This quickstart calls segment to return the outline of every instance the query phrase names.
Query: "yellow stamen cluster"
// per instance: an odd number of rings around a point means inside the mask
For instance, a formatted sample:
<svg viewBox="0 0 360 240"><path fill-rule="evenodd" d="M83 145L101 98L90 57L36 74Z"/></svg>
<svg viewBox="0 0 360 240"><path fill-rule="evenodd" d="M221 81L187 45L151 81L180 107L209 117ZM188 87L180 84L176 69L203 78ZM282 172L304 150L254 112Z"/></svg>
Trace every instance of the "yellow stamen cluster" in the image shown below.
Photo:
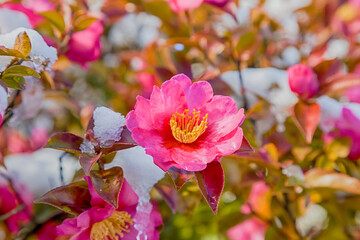
<svg viewBox="0 0 360 240"><path fill-rule="evenodd" d="M197 140L198 137L202 135L205 131L207 127L207 122L208 114L205 115L200 122L200 111L193 110L193 116L189 116L189 110L187 109L181 114L177 113L173 114L170 123L171 128L174 138L178 141L182 143L191 143Z"/></svg>
<svg viewBox="0 0 360 240"><path fill-rule="evenodd" d="M94 224L92 227L90 235L90 239L93 240L118 240L118 239L123 237L124 236L123 232L128 232L130 231L130 227L133 223L133 219L132 221L130 214L125 211L114 211L112 215L108 218L100 222Z"/></svg>

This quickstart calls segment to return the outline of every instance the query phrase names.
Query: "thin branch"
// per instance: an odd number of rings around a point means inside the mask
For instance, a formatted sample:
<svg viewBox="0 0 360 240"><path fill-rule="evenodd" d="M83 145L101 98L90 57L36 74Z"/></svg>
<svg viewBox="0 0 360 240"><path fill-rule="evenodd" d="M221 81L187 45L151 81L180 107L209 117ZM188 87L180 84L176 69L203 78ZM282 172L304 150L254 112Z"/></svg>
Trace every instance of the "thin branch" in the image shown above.
<svg viewBox="0 0 360 240"><path fill-rule="evenodd" d="M65 152L61 154L59 158L59 169L60 179L61 185L65 185L65 183L63 173L63 158L69 153Z"/></svg>

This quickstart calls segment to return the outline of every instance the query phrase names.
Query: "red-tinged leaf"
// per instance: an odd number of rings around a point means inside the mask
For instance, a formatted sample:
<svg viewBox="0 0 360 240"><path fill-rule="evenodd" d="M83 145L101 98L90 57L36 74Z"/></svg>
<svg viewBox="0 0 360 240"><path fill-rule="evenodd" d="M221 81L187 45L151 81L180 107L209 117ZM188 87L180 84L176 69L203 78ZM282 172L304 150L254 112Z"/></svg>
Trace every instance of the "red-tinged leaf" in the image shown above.
<svg viewBox="0 0 360 240"><path fill-rule="evenodd" d="M62 186L54 189L46 193L41 197L35 201L35 203L42 204L47 204L55 207L61 210L73 215L77 215L83 212L91 207L90 202L91 197L88 190L88 184L84 181L78 181L80 182L75 182L68 185Z"/></svg>
<svg viewBox="0 0 360 240"><path fill-rule="evenodd" d="M166 185L162 185L156 184L155 187L158 192L159 192L163 199L165 201L172 211L173 214L175 214L177 209L178 201L178 196L177 192L173 187Z"/></svg>
<svg viewBox="0 0 360 240"><path fill-rule="evenodd" d="M320 120L321 110L320 106L316 103L311 103L313 104L302 102L303 101L298 101L298 102L294 107L294 112L293 110L294 118L296 124L304 135L307 142L310 143L312 140L313 135L317 127Z"/></svg>
<svg viewBox="0 0 360 240"><path fill-rule="evenodd" d="M195 175L193 174L195 173L184 170L183 170L173 167L171 167L168 171L168 173L171 177L175 185L177 190L178 190L188 181Z"/></svg>
<svg viewBox="0 0 360 240"><path fill-rule="evenodd" d="M308 171L305 175L305 186L309 188L329 188L343 191L349 193L356 194L360 194L360 180L356 178L348 176L348 175L332 171L332 170L321 169L315 168L317 169L312 169Z"/></svg>
<svg viewBox="0 0 360 240"><path fill-rule="evenodd" d="M133 139L131 136L131 132L127 129L124 129L122 132L120 141L114 143L112 147L104 149L101 149L105 156L106 155L116 151L122 150L137 146L137 144Z"/></svg>
<svg viewBox="0 0 360 240"><path fill-rule="evenodd" d="M276 165L280 162L278 161L279 159L278 152L276 146L272 143L268 143L261 147L258 152L259 154L262 158L264 160L268 163L273 164L271 165Z"/></svg>
<svg viewBox="0 0 360 240"><path fill-rule="evenodd" d="M57 149L72 153L79 153L80 151L80 146L84 139L71 133L63 132L65 133L57 133L52 136L49 140L47 145L44 147L49 148Z"/></svg>
<svg viewBox="0 0 360 240"><path fill-rule="evenodd" d="M348 73L350 74L346 74L330 76L326 81L326 84L322 85L321 88L321 93L324 94L332 94L337 92L341 92L349 88L357 86L360 86L360 76L356 74Z"/></svg>
<svg viewBox="0 0 360 240"><path fill-rule="evenodd" d="M218 161L213 161L207 165L207 168L201 171L195 172L196 179L200 190L202 194L212 210L215 215L217 214L218 205L224 186L224 173L221 165Z"/></svg>
<svg viewBox="0 0 360 240"><path fill-rule="evenodd" d="M90 171L95 163L99 160L102 154L103 153L95 154L91 154L83 153L79 156L79 160L80 164L84 171L86 175L89 175Z"/></svg>
<svg viewBox="0 0 360 240"><path fill-rule="evenodd" d="M90 176L93 184L96 191L100 196L102 198L107 202L112 205L116 208L118 207L118 200L120 191L124 180L122 168L118 167L113 167L113 168L106 170L93 170L90 172Z"/></svg>
<svg viewBox="0 0 360 240"><path fill-rule="evenodd" d="M242 142L242 143L240 148L232 154L239 155L245 154L247 153L254 152L254 151L247 139L244 136Z"/></svg>

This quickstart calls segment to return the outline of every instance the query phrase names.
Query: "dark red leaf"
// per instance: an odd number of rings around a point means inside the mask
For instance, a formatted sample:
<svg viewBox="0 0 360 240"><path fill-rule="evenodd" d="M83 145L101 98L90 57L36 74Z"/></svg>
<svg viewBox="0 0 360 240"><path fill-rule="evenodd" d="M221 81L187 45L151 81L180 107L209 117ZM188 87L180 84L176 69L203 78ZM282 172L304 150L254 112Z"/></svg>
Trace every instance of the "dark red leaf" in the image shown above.
<svg viewBox="0 0 360 240"><path fill-rule="evenodd" d="M78 181L80 182L75 182L68 185L59 187L52 190L46 193L41 197L34 202L36 203L47 204L55 207L61 210L73 215L77 215L83 212L91 207L90 202L91 197L88 190L88 186L87 182L83 181Z"/></svg>
<svg viewBox="0 0 360 240"><path fill-rule="evenodd" d="M156 189L160 194L164 200L170 208L171 209L173 214L175 214L177 208L178 202L178 196L177 192L173 187L166 185L162 185L156 184L155 187Z"/></svg>
<svg viewBox="0 0 360 240"><path fill-rule="evenodd" d="M80 146L83 142L83 138L75 135L71 133L64 132L62 133L57 133L52 136L45 147L48 148L58 149L61 150L72 153L79 153L80 151Z"/></svg>
<svg viewBox="0 0 360 240"><path fill-rule="evenodd" d="M296 124L304 135L307 142L310 143L312 140L313 135L315 131L320 120L321 110L320 106L316 103L306 103L301 101L297 101L299 102L294 106L294 112L293 110L294 118Z"/></svg>
<svg viewBox="0 0 360 240"><path fill-rule="evenodd" d="M213 161L207 165L207 168L201 171L195 172L196 179L201 192L215 215L217 214L218 204L223 190L224 184L224 173L221 165L218 161Z"/></svg>
<svg viewBox="0 0 360 240"><path fill-rule="evenodd" d="M107 202L112 205L116 208L118 207L118 200L120 191L124 180L122 168L118 167L113 167L113 168L106 170L93 170L90 172L90 176L94 187L96 191L100 196L102 198Z"/></svg>
<svg viewBox="0 0 360 240"><path fill-rule="evenodd" d="M177 190L178 190L188 181L195 175L193 174L195 173L184 170L178 169L174 167L171 167L168 171L168 173L171 177L175 185Z"/></svg>
<svg viewBox="0 0 360 240"><path fill-rule="evenodd" d="M97 154L93 154L81 153L80 157L79 155L79 160L80 164L84 171L86 175L89 175L89 173L93 166L100 158L102 154L102 153Z"/></svg>

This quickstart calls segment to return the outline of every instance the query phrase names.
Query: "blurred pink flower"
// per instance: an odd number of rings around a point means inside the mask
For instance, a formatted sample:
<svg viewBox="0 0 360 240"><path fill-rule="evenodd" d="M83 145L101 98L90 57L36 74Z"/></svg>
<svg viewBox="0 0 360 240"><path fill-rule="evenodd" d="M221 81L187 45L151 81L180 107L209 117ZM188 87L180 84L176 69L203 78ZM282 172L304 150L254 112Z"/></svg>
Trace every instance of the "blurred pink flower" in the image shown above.
<svg viewBox="0 0 360 240"><path fill-rule="evenodd" d="M208 163L216 161L219 157L233 153L241 146L243 135L242 129L239 127L245 118L243 109L238 110L235 101L229 97L217 95L213 96L213 90L210 84L205 81L201 81L192 83L190 79L183 74L179 74L162 84L161 89L154 85L150 100L138 96L134 110L127 115L127 127L132 132L132 136L137 143L146 149L146 153L152 156L155 164L165 171L174 166L180 169L191 171L199 171L205 169Z"/></svg>
<svg viewBox="0 0 360 240"><path fill-rule="evenodd" d="M32 27L34 28L38 26L41 22L45 20L42 16L38 14L32 9L25 7L23 4L19 3L12 3L8 2L1 5L1 8L4 8L12 10L21 12L25 14L28 18Z"/></svg>
<svg viewBox="0 0 360 240"><path fill-rule="evenodd" d="M356 87L349 88L345 93L346 98L351 102L353 102L360 103L360 86L356 86Z"/></svg>
<svg viewBox="0 0 360 240"><path fill-rule="evenodd" d="M228 230L227 234L230 240L264 240L265 238L266 228L267 230L268 225L257 217L253 217L249 219L248 219L241 223L233 227Z"/></svg>
<svg viewBox="0 0 360 240"><path fill-rule="evenodd" d="M91 197L91 208L80 214L77 218L65 219L63 223L57 227L56 231L58 236L68 235L72 235L71 240L109 239L114 240L122 239L123 240L134 240L139 232L135 229L133 219L136 214L136 208L138 201L138 197L129 184L125 180L121 189L118 202L118 207L116 210L113 206L106 202L97 194L89 177L84 178L88 182L89 190ZM151 224L148 226L146 234L148 236L148 240L155 240L159 239L159 234L156 228L162 224L161 216L154 207L150 216L151 220Z"/></svg>
<svg viewBox="0 0 360 240"><path fill-rule="evenodd" d="M264 201L266 201L265 195L269 193L270 189L263 180L258 182L255 182L252 186L251 190L247 203L243 204L241 208L242 213L247 214L251 214L252 210L253 210L257 211L260 207L263 211L265 203L264 205ZM262 213L267 215L269 215L265 212ZM266 211L268 210L267 208Z"/></svg>
<svg viewBox="0 0 360 240"><path fill-rule="evenodd" d="M142 96L146 98L149 98L151 94L153 87L156 83L156 79L155 75L150 73L144 72L143 72L136 75L136 80L142 87Z"/></svg>
<svg viewBox="0 0 360 240"><path fill-rule="evenodd" d="M78 63L83 66L86 66L86 63L97 60L101 55L101 43L100 39L103 32L103 25L101 21L97 20L84 30L73 33L69 43L68 50L66 55L70 60Z"/></svg>
<svg viewBox="0 0 360 240"><path fill-rule="evenodd" d="M41 148L47 143L48 139L48 133L46 129L38 128L33 128L30 136L28 140L25 136L24 136L14 131L10 131L8 135L8 142L7 140L8 148L9 152L13 154L24 153L30 153L35 151Z"/></svg>
<svg viewBox="0 0 360 240"><path fill-rule="evenodd" d="M311 98L312 97L318 92L319 88L319 83L316 75L313 70L309 67L303 64L296 64L287 69L288 79L290 87L290 88L294 93L298 94L300 98L307 99Z"/></svg>
<svg viewBox="0 0 360 240"><path fill-rule="evenodd" d="M218 7L222 7L228 3L230 1L228 0L169 0L169 2L170 6L173 11L178 12L184 10L186 10L199 7L202 3L207 3Z"/></svg>
<svg viewBox="0 0 360 240"><path fill-rule="evenodd" d="M351 139L352 143L349 155L347 156L351 159L355 161L359 159L360 157L360 130L358 126L360 125L360 118L359 118L349 109L345 107L342 110L342 114L341 118L336 121L335 125L338 130L338 132L333 133L334 138L335 137L347 137Z"/></svg>
<svg viewBox="0 0 360 240"><path fill-rule="evenodd" d="M9 185L7 180L1 176L0 178L0 215L5 214L13 210L21 204L25 204L25 208L22 210L12 215L4 221L5 222L10 232L16 233L20 230L21 226L31 221L31 217L30 214L32 210L32 206L33 198L32 194L26 189L24 185L18 182L13 180L14 187L18 194L18 196ZM20 199L17 198L20 197Z"/></svg>

